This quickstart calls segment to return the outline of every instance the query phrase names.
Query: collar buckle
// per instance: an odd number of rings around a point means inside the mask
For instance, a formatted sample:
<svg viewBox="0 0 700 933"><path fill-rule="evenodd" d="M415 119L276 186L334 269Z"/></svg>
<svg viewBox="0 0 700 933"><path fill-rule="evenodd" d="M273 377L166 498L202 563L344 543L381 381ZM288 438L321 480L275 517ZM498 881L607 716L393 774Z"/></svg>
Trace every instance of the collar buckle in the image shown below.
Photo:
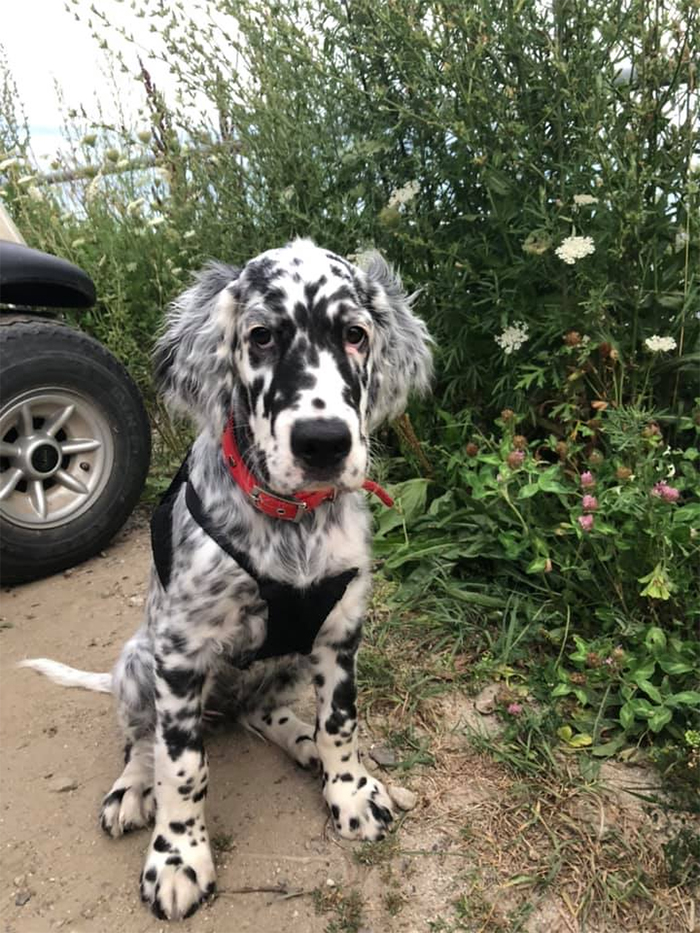
<svg viewBox="0 0 700 933"><path fill-rule="evenodd" d="M308 508L307 503L303 501L284 497L268 492L256 485L252 488L248 494L257 509L268 515L299 523L302 517Z"/></svg>

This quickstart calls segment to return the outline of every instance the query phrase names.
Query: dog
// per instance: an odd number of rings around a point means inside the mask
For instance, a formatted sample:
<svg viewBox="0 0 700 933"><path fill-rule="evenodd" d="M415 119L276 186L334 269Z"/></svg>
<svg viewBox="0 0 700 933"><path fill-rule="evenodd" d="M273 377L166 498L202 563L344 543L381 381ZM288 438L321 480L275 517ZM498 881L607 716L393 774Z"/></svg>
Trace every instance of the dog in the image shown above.
<svg viewBox="0 0 700 933"><path fill-rule="evenodd" d="M386 789L362 764L357 738L355 664L370 581L370 527L363 485L387 500L382 490L367 479L370 431L403 411L410 391L426 392L431 378L430 336L394 272L377 253L367 254L364 269L302 238L262 254L239 269L215 262L207 266L168 311L165 330L155 349L155 378L172 410L192 417L200 430L185 462L155 512L151 528L154 556L144 624L126 644L112 674L83 672L43 658L22 662L61 683L113 693L126 741L125 766L101 805L103 831L113 837L155 823L140 882L142 898L160 919L188 918L215 888L215 872L204 814L209 771L202 735L208 713L236 716L245 726L278 745L304 768L321 767L324 796L338 834L347 839L380 840L392 821L392 803ZM311 679L316 688L317 710L315 728L300 720L289 706L298 687Z"/></svg>

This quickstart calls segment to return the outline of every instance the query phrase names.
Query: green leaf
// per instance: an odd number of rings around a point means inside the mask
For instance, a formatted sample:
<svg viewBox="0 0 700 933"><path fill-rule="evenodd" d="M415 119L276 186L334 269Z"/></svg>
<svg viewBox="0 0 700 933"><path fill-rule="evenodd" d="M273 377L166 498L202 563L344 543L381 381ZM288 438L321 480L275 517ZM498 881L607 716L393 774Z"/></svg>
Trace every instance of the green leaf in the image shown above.
<svg viewBox="0 0 700 933"><path fill-rule="evenodd" d="M634 708L631 702L627 702L620 708L619 719L623 729L627 730L634 724L635 716Z"/></svg>
<svg viewBox="0 0 700 933"><path fill-rule="evenodd" d="M538 483L530 483L520 488L517 498L520 500L530 498L538 492L540 488Z"/></svg>
<svg viewBox="0 0 700 933"><path fill-rule="evenodd" d="M648 584L640 591L640 595L662 600L666 600L670 599L671 592L676 588L670 579L662 563L660 561L652 571L644 577L638 578L638 582Z"/></svg>
<svg viewBox="0 0 700 933"><path fill-rule="evenodd" d="M653 732L658 733L671 720L672 716L671 710L664 706L657 709L649 718L648 723L649 727Z"/></svg>
<svg viewBox="0 0 700 933"><path fill-rule="evenodd" d="M632 700L628 701L628 704L636 717L648 720L654 710L649 701L635 696Z"/></svg>
<svg viewBox="0 0 700 933"><path fill-rule="evenodd" d="M648 658L647 660L632 668L628 674L634 683L639 684L639 680L648 680L653 674L655 670L657 661L653 658Z"/></svg>
<svg viewBox="0 0 700 933"><path fill-rule="evenodd" d="M679 706L693 706L700 705L700 692L692 690L682 691L671 695L666 698L665 703L668 707L675 708Z"/></svg>
<svg viewBox="0 0 700 933"><path fill-rule="evenodd" d="M568 683L559 683L553 690L551 694L552 697L555 698L569 695L572 691L572 689Z"/></svg>
<svg viewBox="0 0 700 933"><path fill-rule="evenodd" d="M616 754L626 744L627 739L624 735L619 735L610 741L593 747L591 749L591 754L597 757L609 757Z"/></svg>
<svg viewBox="0 0 700 933"><path fill-rule="evenodd" d="M641 678L636 681L641 690L643 690L656 704L662 704L664 701L657 687L656 687L647 680Z"/></svg>
<svg viewBox="0 0 700 933"><path fill-rule="evenodd" d="M679 658L659 655L657 661L662 670L666 673L672 675L677 675L690 672L696 669L696 666Z"/></svg>
<svg viewBox="0 0 700 933"><path fill-rule="evenodd" d="M387 509L382 512L379 519L376 537L381 538L397 527L410 524L418 517L424 513L427 495L428 480L420 477L390 487L391 493L396 503L394 509Z"/></svg>
<svg viewBox="0 0 700 933"><path fill-rule="evenodd" d="M547 559L544 557L539 557L532 560L526 569L527 574L531 574L544 572L545 568L547 565Z"/></svg>
<svg viewBox="0 0 700 933"><path fill-rule="evenodd" d="M662 629L656 626L651 626L646 633L644 641L646 647L650 650L658 648L662 649L666 647L666 636ZM644 582L641 579L640 582Z"/></svg>

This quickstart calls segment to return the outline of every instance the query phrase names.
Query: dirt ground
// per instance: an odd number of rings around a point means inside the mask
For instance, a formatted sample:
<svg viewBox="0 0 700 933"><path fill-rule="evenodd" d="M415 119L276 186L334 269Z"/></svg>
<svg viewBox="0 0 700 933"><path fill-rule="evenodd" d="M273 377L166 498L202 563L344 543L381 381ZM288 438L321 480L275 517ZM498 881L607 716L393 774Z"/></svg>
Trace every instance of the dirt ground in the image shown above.
<svg viewBox="0 0 700 933"><path fill-rule="evenodd" d="M93 672L110 670L123 642L140 623L149 564L148 532L142 520L135 519L102 556L63 574L33 584L4 591L0 608L2 781L0 801L0 916L4 933L42 933L59 929L76 933L149 933L165 926L149 914L138 897L138 879L148 837L144 831L113 841L100 832L97 819L100 801L121 769L121 745L110 696L60 687L30 671L15 668L17 660L44 655ZM212 782L207 807L218 872L219 897L177 928L187 931L321 931L342 912L347 891L359 891L365 903L362 921L370 931L426 929L420 917L387 918L382 907L381 867L358 865L353 847L332 837L317 779L299 770L282 752L240 729L208 740ZM444 899L435 887L422 899L414 882L415 902L438 912ZM236 893L245 887L282 888L294 897L271 892ZM330 913L318 914L312 892L319 888Z"/></svg>
<svg viewBox="0 0 700 933"><path fill-rule="evenodd" d="M658 827L646 820L634 798L545 789L536 791L469 747L464 731L480 719L479 701L453 693L440 699L431 714L432 767L411 770L400 782L418 793L417 807L405 815L396 835L374 847L338 841L331 830L317 779L294 766L280 750L239 729L215 735L208 741L211 775L207 812L217 867L218 895L192 918L170 929L219 933L324 933L449 933L453 931L522 930L531 933L618 933L623 930L695 930L695 900L675 888L655 893L635 920L632 913L598 923L577 922L580 905L601 879L627 878L636 861L647 859L646 872L658 868ZM113 841L100 832L97 817L100 801L121 769L121 744L109 695L62 688L15 663L26 657L47 656L86 670L109 671L125 639L139 626L151 553L145 520L137 515L102 556L57 577L2 592L0 608L0 747L3 751L0 790L0 929L5 933L155 933L169 927L148 913L138 897L138 879L149 838L144 831ZM552 852L563 866L554 889L537 894L537 883L552 870ZM380 741L381 723L366 720L360 737L365 750Z"/></svg>

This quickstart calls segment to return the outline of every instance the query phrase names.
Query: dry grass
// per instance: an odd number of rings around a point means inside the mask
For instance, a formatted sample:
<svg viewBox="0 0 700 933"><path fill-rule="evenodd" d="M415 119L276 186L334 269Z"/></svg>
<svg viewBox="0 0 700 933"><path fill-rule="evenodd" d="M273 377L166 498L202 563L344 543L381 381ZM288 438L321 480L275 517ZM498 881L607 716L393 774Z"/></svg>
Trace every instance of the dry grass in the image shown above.
<svg viewBox="0 0 700 933"><path fill-rule="evenodd" d="M464 931L531 931L535 933L689 933L700 928L696 915L697 886L673 884L662 846L677 834L681 823L622 790L631 782L630 770L621 765L605 765L615 772L615 787L582 781L576 757L552 753L531 773L518 772L517 762L500 761L487 749L503 752L497 716L480 717L464 689L469 687L463 664L456 667L448 650L432 654L426 647L427 634L415 639L407 628L398 638L390 616L375 612L364 663L363 708L369 710L372 730L384 730L388 744L399 745L412 767L409 780L420 796L420 805L406 820L390 853L390 866L415 860L418 878L428 862L439 862L439 872L450 877L449 895L443 892L432 915L417 903L429 898L429 886L407 901L393 921L387 906L386 929L429 929L437 933ZM481 723L489 738L474 744L474 730ZM686 831L700 832L698 818L685 822ZM411 748L420 747L424 754L410 759ZM648 772L649 782L656 783L653 772ZM376 863L368 859L367 871Z"/></svg>

